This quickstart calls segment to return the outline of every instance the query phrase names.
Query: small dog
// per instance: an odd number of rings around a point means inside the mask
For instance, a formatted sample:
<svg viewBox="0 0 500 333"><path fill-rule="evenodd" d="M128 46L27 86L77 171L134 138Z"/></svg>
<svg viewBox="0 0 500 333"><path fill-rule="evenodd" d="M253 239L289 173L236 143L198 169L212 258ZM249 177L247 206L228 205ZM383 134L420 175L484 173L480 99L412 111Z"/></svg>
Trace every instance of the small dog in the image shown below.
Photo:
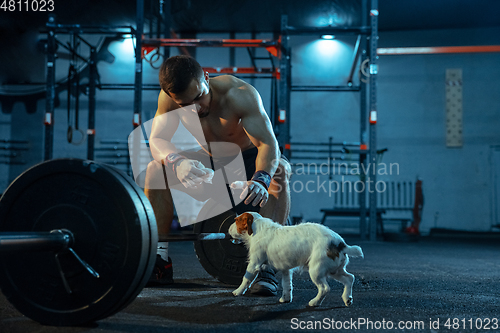
<svg viewBox="0 0 500 333"><path fill-rule="evenodd" d="M294 226L283 226L254 212L246 212L235 218L235 222L229 227L229 234L235 239L242 240L249 251L249 261L246 273L240 286L232 294L238 296L244 294L255 278L262 265L267 261L274 268L282 272L282 280L283 292L280 302L292 302L292 282L293 268L297 267L308 268L311 279L318 289L318 295L309 301L309 306L319 306L330 289L327 280L329 275L344 285L342 298L346 306L350 306L353 302L352 295L352 288L355 277L344 269L348 263L348 256L357 257L363 257L362 249L358 246L349 246L337 233L322 225L314 223L304 223Z"/></svg>

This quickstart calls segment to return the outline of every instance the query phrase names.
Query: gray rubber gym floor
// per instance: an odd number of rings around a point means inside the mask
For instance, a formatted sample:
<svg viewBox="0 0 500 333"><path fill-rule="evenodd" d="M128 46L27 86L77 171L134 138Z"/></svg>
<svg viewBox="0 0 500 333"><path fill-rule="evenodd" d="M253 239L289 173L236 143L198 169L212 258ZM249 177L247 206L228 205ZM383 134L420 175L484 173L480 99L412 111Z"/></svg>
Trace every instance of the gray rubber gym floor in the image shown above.
<svg viewBox="0 0 500 333"><path fill-rule="evenodd" d="M43 326L21 315L0 294L0 333L63 332L180 332L213 331L254 332L273 331L322 330L377 332L394 330L408 332L486 332L500 331L500 237L491 236L485 237L427 237L413 243L381 242L364 242L346 236L347 243L361 245L365 254L365 259L352 259L348 269L356 278L353 292L354 304L347 309L341 300L342 286L331 279L330 285L332 289L319 308L307 308L307 303L317 292L306 272L294 277L294 302L287 304L280 304L277 297L235 297L230 293L234 288L220 283L206 273L198 262L191 242L170 244L170 253L173 260L175 285L161 288L146 288L130 306L119 313L88 327L60 328Z"/></svg>

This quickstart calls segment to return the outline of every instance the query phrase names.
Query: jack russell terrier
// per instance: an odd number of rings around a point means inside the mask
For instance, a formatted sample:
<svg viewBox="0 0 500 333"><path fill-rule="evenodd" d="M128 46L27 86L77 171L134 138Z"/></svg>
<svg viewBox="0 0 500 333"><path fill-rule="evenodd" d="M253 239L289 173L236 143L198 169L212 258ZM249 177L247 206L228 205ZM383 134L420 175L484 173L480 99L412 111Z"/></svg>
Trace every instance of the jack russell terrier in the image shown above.
<svg viewBox="0 0 500 333"><path fill-rule="evenodd" d="M352 288L354 280L354 276L345 270L349 257L363 257L362 249L358 246L349 246L337 233L322 225L314 223L304 223L294 226L283 226L254 212L246 212L236 217L234 222L229 229L229 234L235 239L241 240L249 250L249 262L241 285L232 294L238 296L244 294L254 280L262 265L266 262L276 269L282 272L282 280L283 292L280 302L292 302L292 283L293 267L307 268L311 279L318 289L318 294L309 302L309 306L319 306L330 289L326 278L330 276L344 285L342 298L346 306L350 306L353 302L352 295Z"/></svg>

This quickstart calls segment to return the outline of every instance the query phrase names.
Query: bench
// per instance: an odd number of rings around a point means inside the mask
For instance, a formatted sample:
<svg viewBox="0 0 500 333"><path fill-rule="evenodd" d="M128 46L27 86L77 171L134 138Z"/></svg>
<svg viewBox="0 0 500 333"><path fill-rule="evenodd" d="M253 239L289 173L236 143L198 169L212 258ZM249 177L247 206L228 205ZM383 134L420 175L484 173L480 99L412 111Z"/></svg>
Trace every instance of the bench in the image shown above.
<svg viewBox="0 0 500 333"><path fill-rule="evenodd" d="M319 210L324 214L321 221L321 225L325 223L327 217L360 217L362 211L358 208L343 208L337 207L339 208L327 209L323 209ZM380 234L384 233L382 216L387 210L379 208L377 210L377 229ZM369 210L366 211L367 216L368 218Z"/></svg>
<svg viewBox="0 0 500 333"><path fill-rule="evenodd" d="M377 192L377 230L379 234L384 234L384 224L389 223L396 223L400 224L400 232L404 230L412 220L412 213L414 205L415 189L415 182L409 181L390 181L382 180L386 185L383 191ZM359 193L352 189L349 191L339 191L333 194L333 208L321 209L323 215L321 222L323 225L328 217L360 217ZM366 192L366 202L368 205L370 195ZM365 212L369 217L369 206Z"/></svg>

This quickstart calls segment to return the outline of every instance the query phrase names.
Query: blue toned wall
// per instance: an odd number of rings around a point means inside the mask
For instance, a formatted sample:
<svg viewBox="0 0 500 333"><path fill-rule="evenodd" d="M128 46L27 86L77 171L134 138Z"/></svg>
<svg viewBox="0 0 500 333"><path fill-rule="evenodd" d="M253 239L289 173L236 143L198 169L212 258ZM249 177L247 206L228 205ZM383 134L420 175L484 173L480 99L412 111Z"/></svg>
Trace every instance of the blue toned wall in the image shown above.
<svg viewBox="0 0 500 333"><path fill-rule="evenodd" d="M464 230L487 231L492 229L499 207L494 202L494 176L500 172L500 165L494 165L493 151L500 143L500 53L478 53L472 54L381 56L379 62L378 89L378 148L389 148L382 161L386 166L396 162L399 166L399 173L393 170L392 174L379 176L379 179L402 181L415 180L417 176L423 178L425 202L421 229L424 233L435 227ZM351 93L311 93L293 92L292 97L292 141L327 141L329 136L333 136L335 141L359 141L359 99ZM293 59L293 84L345 84L350 65L346 60L349 52L339 49L338 60L333 56L314 56L313 46L317 41L295 40ZM426 31L381 33L378 47L489 45L500 45L499 29L477 30ZM446 69L461 68L463 72L463 148L446 148L446 118L445 77ZM293 182L310 182L309 193L297 183L293 196L292 215L303 215L305 219L317 220L322 216L318 209L333 207L332 198L319 186L313 187L329 178L323 175L320 181L316 176L299 175L293 178Z"/></svg>
<svg viewBox="0 0 500 333"><path fill-rule="evenodd" d="M423 177L425 202L422 226L424 231L434 227L465 230L484 231L492 230L492 225L499 224L495 217L500 208L495 200L493 191L500 167L492 160L494 148L500 146L500 53L477 53L473 54L386 56L380 57L379 94L379 124L378 128L379 146L388 146L387 160L401 164L401 174ZM500 29L479 30L453 30L388 33L380 35L380 47L413 46L500 45ZM445 77L446 69L461 68L463 73L463 148L446 148L446 118Z"/></svg>

